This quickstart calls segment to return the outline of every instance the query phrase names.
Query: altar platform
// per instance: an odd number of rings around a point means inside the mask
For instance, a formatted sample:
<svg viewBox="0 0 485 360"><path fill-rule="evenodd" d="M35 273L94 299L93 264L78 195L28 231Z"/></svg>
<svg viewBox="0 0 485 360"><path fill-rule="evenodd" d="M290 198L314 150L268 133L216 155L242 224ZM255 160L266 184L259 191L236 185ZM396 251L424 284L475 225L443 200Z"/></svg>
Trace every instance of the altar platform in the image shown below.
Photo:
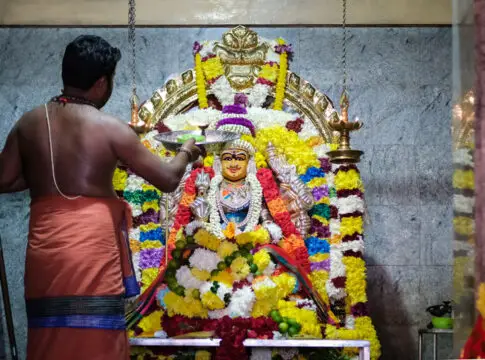
<svg viewBox="0 0 485 360"><path fill-rule="evenodd" d="M280 348L355 348L359 349L359 360L370 360L370 342L362 340L275 340L253 339L247 339L243 342L245 347ZM158 347L218 347L221 339L171 339L149 338L130 338L130 346Z"/></svg>

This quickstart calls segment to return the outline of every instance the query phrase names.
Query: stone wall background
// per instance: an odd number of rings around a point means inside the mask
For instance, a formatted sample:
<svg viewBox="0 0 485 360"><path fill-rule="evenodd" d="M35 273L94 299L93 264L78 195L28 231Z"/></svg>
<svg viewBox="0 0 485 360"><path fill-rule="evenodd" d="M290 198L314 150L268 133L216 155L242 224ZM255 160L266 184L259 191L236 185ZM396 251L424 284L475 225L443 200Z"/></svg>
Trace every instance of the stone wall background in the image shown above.
<svg viewBox="0 0 485 360"><path fill-rule="evenodd" d="M417 359L417 330L430 320L424 308L451 298L452 258L451 114L452 82L452 39L450 27L423 27L367 28L349 28L348 57L349 88L351 104L350 115L364 120L364 128L352 137L353 146L365 152L360 168L365 185L370 222L366 229L366 258L368 266L368 293L372 316L382 343L384 359ZM79 34L90 33L100 35L122 50L123 56L117 73L113 97L104 110L128 121L130 88L129 53L126 29L108 28L0 28L0 148L14 123L25 111L41 104L61 91L60 64L65 45ZM171 75L193 67L192 44L195 40L219 39L225 28L146 28L138 30L138 90L143 101ZM284 37L295 48L294 61L289 67L328 95L337 106L341 89L341 46L342 30L338 28L294 27L290 28L255 28L261 35L268 38ZM23 298L23 273L29 210L28 194L0 195L0 235L3 241L20 358L25 360L26 320ZM446 358L451 349L451 337L440 339L440 359ZM430 355L431 339L427 340L425 350Z"/></svg>

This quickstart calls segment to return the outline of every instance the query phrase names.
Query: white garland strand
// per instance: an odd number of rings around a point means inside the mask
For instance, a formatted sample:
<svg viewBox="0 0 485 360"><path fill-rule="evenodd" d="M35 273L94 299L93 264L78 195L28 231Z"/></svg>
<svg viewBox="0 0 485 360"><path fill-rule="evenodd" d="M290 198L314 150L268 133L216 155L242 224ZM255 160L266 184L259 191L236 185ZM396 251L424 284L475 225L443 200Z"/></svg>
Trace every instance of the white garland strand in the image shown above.
<svg viewBox="0 0 485 360"><path fill-rule="evenodd" d="M206 226L206 230L220 239L224 239L225 237L221 225L221 219L217 205L217 195L220 189L220 184L222 183L223 179L222 175L215 175L211 181L207 199L210 206L210 213L209 222ZM249 218L246 226L244 232L248 232L253 231L258 224L260 215L262 208L262 188L255 174L248 174L246 180L250 186L251 196L250 204L247 216Z"/></svg>

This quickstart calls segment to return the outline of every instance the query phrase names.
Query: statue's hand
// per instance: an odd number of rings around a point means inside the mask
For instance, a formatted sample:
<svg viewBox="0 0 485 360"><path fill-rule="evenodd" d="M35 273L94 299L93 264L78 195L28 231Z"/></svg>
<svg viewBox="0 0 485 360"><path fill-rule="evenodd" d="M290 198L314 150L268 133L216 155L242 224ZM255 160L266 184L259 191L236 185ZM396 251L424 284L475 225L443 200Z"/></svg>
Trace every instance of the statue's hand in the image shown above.
<svg viewBox="0 0 485 360"><path fill-rule="evenodd" d="M293 175L296 173L296 167L287 163L283 156L277 156L269 158L268 162L271 168L276 174L279 180L284 183L290 183Z"/></svg>

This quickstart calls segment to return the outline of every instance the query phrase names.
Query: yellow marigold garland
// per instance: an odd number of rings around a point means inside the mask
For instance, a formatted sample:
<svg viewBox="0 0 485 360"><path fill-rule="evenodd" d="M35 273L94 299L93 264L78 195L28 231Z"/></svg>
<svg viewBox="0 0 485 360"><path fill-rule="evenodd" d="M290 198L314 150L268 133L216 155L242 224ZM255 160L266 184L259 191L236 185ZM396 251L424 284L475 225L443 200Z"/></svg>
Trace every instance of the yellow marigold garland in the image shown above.
<svg viewBox="0 0 485 360"><path fill-rule="evenodd" d="M279 126L274 126L266 128L259 129L256 138L248 136L243 136L242 138L250 143L266 158L268 157L266 149L270 141L278 151L283 151L287 161L291 164L296 166L298 174L303 174L311 167L319 167L320 163L316 154L310 146L306 142L299 138L298 134L283 127Z"/></svg>
<svg viewBox="0 0 485 360"><path fill-rule="evenodd" d="M199 104L199 108L202 109L208 108L208 102L207 97L205 80L202 65L202 60L199 52L195 56L195 63L196 81L197 91Z"/></svg>
<svg viewBox="0 0 485 360"><path fill-rule="evenodd" d="M286 82L286 78L288 66L288 56L287 51L283 50L280 55L280 62L279 67L278 78L276 86L275 96L275 100L273 108L275 110L283 110L283 104L285 92ZM285 45L285 41L282 39L278 39L278 45Z"/></svg>

